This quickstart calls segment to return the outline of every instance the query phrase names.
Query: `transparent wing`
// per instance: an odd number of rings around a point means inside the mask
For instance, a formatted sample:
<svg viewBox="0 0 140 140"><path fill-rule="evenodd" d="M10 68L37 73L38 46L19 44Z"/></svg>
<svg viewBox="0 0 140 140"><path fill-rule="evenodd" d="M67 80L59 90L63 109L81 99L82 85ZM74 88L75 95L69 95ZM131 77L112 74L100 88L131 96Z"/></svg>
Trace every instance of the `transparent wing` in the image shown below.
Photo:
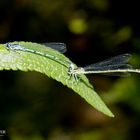
<svg viewBox="0 0 140 140"><path fill-rule="evenodd" d="M65 53L67 51L66 44L65 43L55 42L51 42L49 43L43 43L43 45L46 45L44 46L49 47L58 51L62 53Z"/></svg>
<svg viewBox="0 0 140 140"><path fill-rule="evenodd" d="M131 74L127 72L124 73L118 72L117 71L113 73L114 72L110 72L107 70L111 70L124 69L132 69L132 66L128 64L128 62L131 56L130 54L122 54L117 56L116 56L106 60L93 64L89 65L85 67L84 68L85 71L108 71L108 73L104 73L103 75L107 75L118 76L127 76Z"/></svg>
<svg viewBox="0 0 140 140"><path fill-rule="evenodd" d="M131 55L129 54L123 54L116 56L106 60L93 64L89 65L85 67L84 68L85 71L95 70L93 71L101 70L99 71L104 70L102 71L108 70L123 69L132 69L132 66L128 64L128 62L130 58Z"/></svg>

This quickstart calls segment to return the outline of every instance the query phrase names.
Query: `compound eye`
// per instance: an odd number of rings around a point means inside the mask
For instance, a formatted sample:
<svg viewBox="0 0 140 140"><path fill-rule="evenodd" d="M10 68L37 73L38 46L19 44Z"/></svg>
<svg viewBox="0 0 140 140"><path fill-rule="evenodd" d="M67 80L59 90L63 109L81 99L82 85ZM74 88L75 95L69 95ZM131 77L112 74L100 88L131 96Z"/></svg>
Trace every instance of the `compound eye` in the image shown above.
<svg viewBox="0 0 140 140"><path fill-rule="evenodd" d="M9 43L6 44L7 47L11 47L12 45Z"/></svg>

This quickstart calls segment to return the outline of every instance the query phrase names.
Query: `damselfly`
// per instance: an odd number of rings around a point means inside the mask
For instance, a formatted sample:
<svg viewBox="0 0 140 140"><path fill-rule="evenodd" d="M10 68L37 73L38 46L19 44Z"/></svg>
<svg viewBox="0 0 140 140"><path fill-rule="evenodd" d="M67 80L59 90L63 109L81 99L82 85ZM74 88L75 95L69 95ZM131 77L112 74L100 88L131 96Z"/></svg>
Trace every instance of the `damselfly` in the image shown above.
<svg viewBox="0 0 140 140"><path fill-rule="evenodd" d="M7 43L6 42L6 46L5 46L7 50L18 51L28 52L43 56L51 59L56 61L60 61L65 63L70 64L70 62L57 57L48 53L45 53L38 51L32 49L26 48L19 44ZM66 45L64 43L60 43L56 42L58 43L45 43L46 46L56 50L57 51L61 52L62 53L66 52Z"/></svg>
<svg viewBox="0 0 140 140"><path fill-rule="evenodd" d="M121 75L125 74L124 75L128 73L140 73L140 69L133 69L131 65L128 64L129 59L131 55L129 54L122 54L117 56L116 56L112 58L105 60L104 61L89 65L85 67L82 67L74 68L74 66L72 63L70 66L68 72L69 75L74 77L77 81L77 75L84 74L108 74L106 75L110 74L112 75L113 74L118 75L122 74Z"/></svg>
<svg viewBox="0 0 140 140"><path fill-rule="evenodd" d="M41 55L45 55L43 53L30 49L24 47L19 44L6 43L6 49L10 50L14 50L27 51L34 53L36 53L36 52L40 54ZM65 53L67 49L66 50L66 45L63 43L56 42L53 42L49 43L43 43L44 46L45 44L45 46L53 49L59 52L64 53Z"/></svg>

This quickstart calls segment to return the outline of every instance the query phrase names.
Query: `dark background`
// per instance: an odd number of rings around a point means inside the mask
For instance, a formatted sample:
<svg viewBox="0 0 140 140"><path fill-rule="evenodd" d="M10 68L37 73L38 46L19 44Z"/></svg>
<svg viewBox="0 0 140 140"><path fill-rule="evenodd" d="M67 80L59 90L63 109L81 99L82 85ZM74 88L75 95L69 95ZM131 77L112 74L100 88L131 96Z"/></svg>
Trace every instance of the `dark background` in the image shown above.
<svg viewBox="0 0 140 140"><path fill-rule="evenodd" d="M102 98L115 115L115 118L110 118L96 111L79 96L71 90L59 83L37 72L1 71L0 74L0 130L6 130L6 135L0 139L21 140L29 139L32 140L94 140L126 140L139 139L140 117L140 75L136 74L132 74L132 76L123 78L94 75L88 76L88 78ZM140 28L139 13L140 13L138 1L134 0L126 1L128 0L65 0L41 0L37 1L33 0L0 0L0 39L1 43L16 41L29 41L41 43L44 42L62 42L66 43L68 51L65 55L68 57L79 66L84 66L123 53L130 53L134 55L130 62L135 67L140 67Z"/></svg>

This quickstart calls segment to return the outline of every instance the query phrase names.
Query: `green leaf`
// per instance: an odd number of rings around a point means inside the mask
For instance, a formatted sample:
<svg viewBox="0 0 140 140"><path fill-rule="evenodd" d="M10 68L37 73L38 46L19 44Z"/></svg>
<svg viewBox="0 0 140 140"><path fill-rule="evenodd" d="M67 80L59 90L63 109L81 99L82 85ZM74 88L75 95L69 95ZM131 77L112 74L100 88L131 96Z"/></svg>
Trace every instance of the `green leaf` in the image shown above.
<svg viewBox="0 0 140 140"><path fill-rule="evenodd" d="M58 81L72 89L82 97L91 105L96 109L101 112L111 117L113 117L114 116L98 95L93 89L92 85L89 82L85 75L81 75L79 81L74 81L76 80L72 77L71 79L67 73L69 65L68 63L60 61L59 62L53 59L52 59L39 55L30 52L18 51L8 50L5 48L5 44L1 44L0 47L0 70L8 70L13 69L11 70L31 71L37 71L43 73L48 76ZM61 59L62 60L71 62L69 59L62 54L50 48L40 44L28 42L12 42L18 44L19 44L25 48L26 48L37 51L47 54L49 54Z"/></svg>

